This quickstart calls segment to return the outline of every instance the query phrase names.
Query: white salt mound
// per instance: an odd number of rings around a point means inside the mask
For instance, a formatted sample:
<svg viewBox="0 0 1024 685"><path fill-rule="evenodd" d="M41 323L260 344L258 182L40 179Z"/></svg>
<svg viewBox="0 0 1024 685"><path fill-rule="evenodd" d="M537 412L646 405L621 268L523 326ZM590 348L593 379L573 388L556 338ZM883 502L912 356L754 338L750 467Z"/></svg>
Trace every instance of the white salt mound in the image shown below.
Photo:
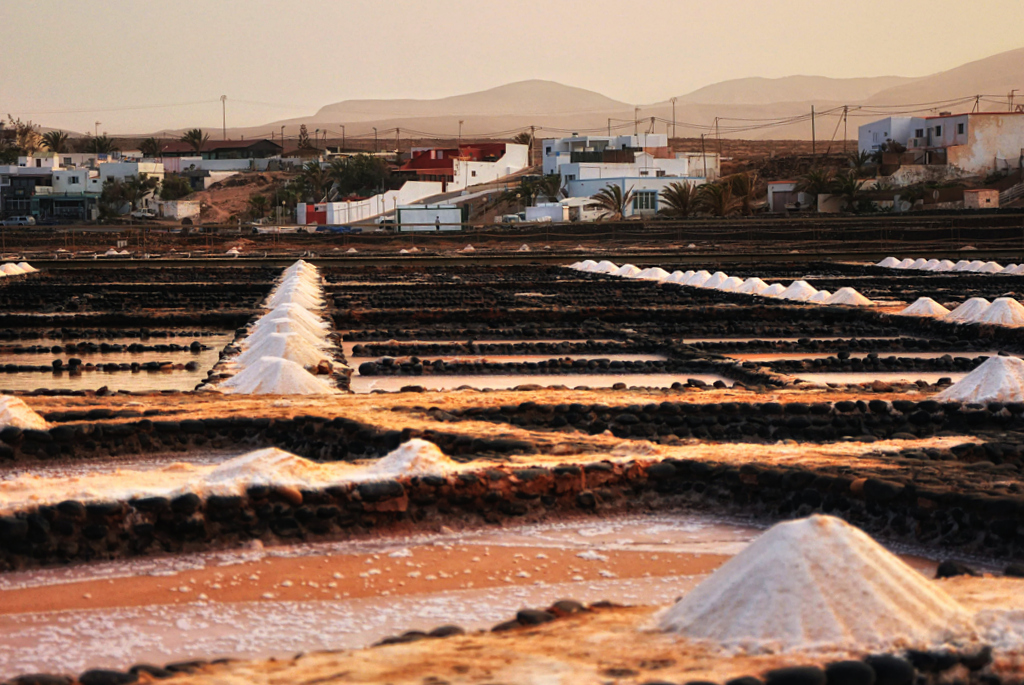
<svg viewBox="0 0 1024 685"><path fill-rule="evenodd" d="M787 288L781 284L776 283L769 286L763 290L759 293L761 296L768 297L779 297Z"/></svg>
<svg viewBox="0 0 1024 685"><path fill-rule="evenodd" d="M911 268L911 265L915 262L912 259L906 258L893 267L895 268L902 269L906 269Z"/></svg>
<svg viewBox="0 0 1024 685"><path fill-rule="evenodd" d="M659 282L664 282L671 276L668 272L657 266L647 270L647 275L640 277L645 280L649 280Z"/></svg>
<svg viewBox="0 0 1024 685"><path fill-rule="evenodd" d="M0 395L0 429L10 426L23 429L47 430L48 425L44 418L32 409L21 398L5 395Z"/></svg>
<svg viewBox="0 0 1024 685"><path fill-rule="evenodd" d="M254 330L241 342L242 347L247 348L257 344L263 337L273 333L294 334L310 345L319 348L327 347L328 343L322 335L312 330L305 324L293 318L287 317L280 317L265 321L261 320L261 327L258 331Z"/></svg>
<svg viewBox="0 0 1024 685"><path fill-rule="evenodd" d="M895 257L889 256L891 257L887 257L875 265L876 266L887 268L893 268L900 263Z"/></svg>
<svg viewBox="0 0 1024 685"><path fill-rule="evenodd" d="M982 270L984 268L986 263L980 260L971 260L966 270L973 272L977 272Z"/></svg>
<svg viewBox="0 0 1024 685"><path fill-rule="evenodd" d="M898 313L901 315L907 316L930 317L939 318L949 314L949 310L931 298L927 297L922 297Z"/></svg>
<svg viewBox="0 0 1024 685"><path fill-rule="evenodd" d="M953 385L934 396L936 401L983 402L1017 402L1024 401L1024 361L1016 357L993 356Z"/></svg>
<svg viewBox="0 0 1024 685"><path fill-rule="evenodd" d="M1003 274L1014 274L1016 271L1018 265L1012 263L1003 267L1003 269L998 273Z"/></svg>
<svg viewBox="0 0 1024 685"><path fill-rule="evenodd" d="M820 290L806 300L810 303L818 303L825 304L832 294L829 291L825 290Z"/></svg>
<svg viewBox="0 0 1024 685"><path fill-rule="evenodd" d="M281 358L298 364L302 366L317 366L321 361L329 360L329 356L322 349L295 333L268 333L251 344L234 360L239 367L245 367L258 362L263 357Z"/></svg>
<svg viewBox="0 0 1024 685"><path fill-rule="evenodd" d="M953 271L962 271L969 270L971 263L969 260L960 260L954 264Z"/></svg>
<svg viewBox="0 0 1024 685"><path fill-rule="evenodd" d="M851 287L842 287L826 300L826 304L831 305L868 306L875 304L870 300Z"/></svg>
<svg viewBox="0 0 1024 685"><path fill-rule="evenodd" d="M783 290L778 296L782 299L797 301L806 301L818 291L805 281L798 280L791 283L791 285Z"/></svg>
<svg viewBox="0 0 1024 685"><path fill-rule="evenodd" d="M952 322L963 323L970 323L976 321L985 311L991 304L985 298L975 297L968 300L945 316L944 320Z"/></svg>
<svg viewBox="0 0 1024 685"><path fill-rule="evenodd" d="M677 270L670 275L665 281L667 283L679 284L686 280L688 277L685 272L682 272Z"/></svg>
<svg viewBox="0 0 1024 685"><path fill-rule="evenodd" d="M589 271L593 268L597 266L597 263L592 260L587 259L580 264L580 270Z"/></svg>
<svg viewBox="0 0 1024 685"><path fill-rule="evenodd" d="M526 244L522 244L518 249L519 252L530 252L531 248Z"/></svg>
<svg viewBox="0 0 1024 685"><path fill-rule="evenodd" d="M615 274L618 268L615 264L609 261L605 260L598 263L597 267L596 272L600 273L611 274Z"/></svg>
<svg viewBox="0 0 1024 685"><path fill-rule="evenodd" d="M927 263L927 260L920 258L914 261L906 268L913 270L921 270L925 268Z"/></svg>
<svg viewBox="0 0 1024 685"><path fill-rule="evenodd" d="M9 276L18 275L22 275L26 272L20 268L16 264L10 263L5 263L0 266L0 271Z"/></svg>
<svg viewBox="0 0 1024 685"><path fill-rule="evenodd" d="M631 264L624 264L613 274L616 276L630 278L634 278L642 271L637 267Z"/></svg>
<svg viewBox="0 0 1024 685"><path fill-rule="evenodd" d="M936 268L936 271L948 272L953 270L955 265L953 262L947 259L943 259L945 260L941 260Z"/></svg>
<svg viewBox="0 0 1024 685"><path fill-rule="evenodd" d="M1024 325L1024 307L1017 300L1006 297L1001 297L994 300L988 308L979 316L974 319L975 322L1008 326L1019 326Z"/></svg>
<svg viewBox="0 0 1024 685"><path fill-rule="evenodd" d="M706 282L711 278L711 274L705 270L701 270L694 273L684 284L688 286L699 287L703 287Z"/></svg>
<svg viewBox="0 0 1024 685"><path fill-rule="evenodd" d="M744 281L742 285L737 288L735 292L746 294L760 294L768 288L768 284L758 277L750 277Z"/></svg>
<svg viewBox="0 0 1024 685"><path fill-rule="evenodd" d="M23 261L17 264L18 268L22 269L26 273L32 273L40 271L28 263Z"/></svg>
<svg viewBox="0 0 1024 685"><path fill-rule="evenodd" d="M298 395L338 394L338 390L320 378L309 373L298 363L281 358L261 357L258 361L251 363L236 375L222 382L217 389L229 394L263 394Z"/></svg>
<svg viewBox="0 0 1024 685"><path fill-rule="evenodd" d="M725 272L718 271L706 281L704 282L702 287L710 289L717 289L722 283L726 281L729 277Z"/></svg>
<svg viewBox="0 0 1024 685"><path fill-rule="evenodd" d="M734 292L743 284L743 280L737 277L731 276L723 281L717 288L717 290L725 292Z"/></svg>
<svg viewBox="0 0 1024 685"><path fill-rule="evenodd" d="M989 261L982 264L977 270L977 272L982 273L999 273L1004 268L999 264L993 261Z"/></svg>
<svg viewBox="0 0 1024 685"><path fill-rule="evenodd" d="M974 627L968 612L933 582L911 568L859 529L831 516L814 516L775 525L675 604L660 619L661 628L695 639L714 642L726 648L762 652L832 648L870 650L909 646L930 647L974 639Z"/></svg>
<svg viewBox="0 0 1024 685"><path fill-rule="evenodd" d="M933 271L937 268L939 264L938 260L933 258L926 261L922 268L926 270Z"/></svg>

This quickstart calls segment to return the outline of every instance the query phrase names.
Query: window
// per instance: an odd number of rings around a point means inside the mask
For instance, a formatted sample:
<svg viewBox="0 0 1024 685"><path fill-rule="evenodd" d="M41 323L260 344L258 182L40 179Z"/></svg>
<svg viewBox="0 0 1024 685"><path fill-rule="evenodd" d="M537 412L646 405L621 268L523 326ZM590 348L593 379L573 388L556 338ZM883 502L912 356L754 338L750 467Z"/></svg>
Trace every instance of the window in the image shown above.
<svg viewBox="0 0 1024 685"><path fill-rule="evenodd" d="M962 135L965 133L965 124L963 123L958 123L957 126L957 134Z"/></svg>
<svg viewBox="0 0 1024 685"><path fill-rule="evenodd" d="M937 137L942 135L942 127L940 126L935 126L934 130L935 134Z"/></svg>
<svg viewBox="0 0 1024 685"><path fill-rule="evenodd" d="M69 176L67 180L68 184L78 184L80 179L76 176Z"/></svg>
<svg viewBox="0 0 1024 685"><path fill-rule="evenodd" d="M478 176L477 175L477 171L476 170L472 170L471 172L471 176L474 177Z"/></svg>
<svg viewBox="0 0 1024 685"><path fill-rule="evenodd" d="M924 136L924 129L915 129L915 137L919 138L923 138Z"/></svg>
<svg viewBox="0 0 1024 685"><path fill-rule="evenodd" d="M633 211L652 210L657 210L657 191L640 191L633 194Z"/></svg>
<svg viewBox="0 0 1024 685"><path fill-rule="evenodd" d="M553 149L549 146L545 148L545 154L550 155L552 150Z"/></svg>

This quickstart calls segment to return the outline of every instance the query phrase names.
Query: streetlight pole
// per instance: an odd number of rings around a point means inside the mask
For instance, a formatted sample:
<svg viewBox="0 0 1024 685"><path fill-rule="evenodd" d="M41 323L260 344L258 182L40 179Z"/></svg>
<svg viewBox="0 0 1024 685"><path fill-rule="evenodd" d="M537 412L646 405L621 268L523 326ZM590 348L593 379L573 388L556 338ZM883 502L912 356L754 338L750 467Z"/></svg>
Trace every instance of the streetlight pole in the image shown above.
<svg viewBox="0 0 1024 685"><path fill-rule="evenodd" d="M222 103L222 140L227 140L226 135L226 95L221 95L220 99Z"/></svg>
<svg viewBox="0 0 1024 685"><path fill-rule="evenodd" d="M281 125L281 139L282 153L284 152L285 148L285 125Z"/></svg>
<svg viewBox="0 0 1024 685"><path fill-rule="evenodd" d="M461 147L462 129L464 121L465 120L459 120L458 147L462 148Z"/></svg>
<svg viewBox="0 0 1024 685"><path fill-rule="evenodd" d="M676 139L676 107L677 97L671 97L672 111L672 137Z"/></svg>
<svg viewBox="0 0 1024 685"><path fill-rule="evenodd" d="M635 107L634 112L634 136L638 136L638 116L640 109L639 107Z"/></svg>
<svg viewBox="0 0 1024 685"><path fill-rule="evenodd" d="M346 135L345 130L345 125L339 124L341 128L342 132L342 145L341 152L345 152L344 151L346 145L346 141L345 139Z"/></svg>
<svg viewBox="0 0 1024 685"><path fill-rule="evenodd" d="M377 153L378 151L378 131L377 127L372 127L374 132L374 142L375 140L374 152Z"/></svg>
<svg viewBox="0 0 1024 685"><path fill-rule="evenodd" d="M94 127L95 125L94 132L94 138L98 138L98 127L101 123L102 122L96 121Z"/></svg>

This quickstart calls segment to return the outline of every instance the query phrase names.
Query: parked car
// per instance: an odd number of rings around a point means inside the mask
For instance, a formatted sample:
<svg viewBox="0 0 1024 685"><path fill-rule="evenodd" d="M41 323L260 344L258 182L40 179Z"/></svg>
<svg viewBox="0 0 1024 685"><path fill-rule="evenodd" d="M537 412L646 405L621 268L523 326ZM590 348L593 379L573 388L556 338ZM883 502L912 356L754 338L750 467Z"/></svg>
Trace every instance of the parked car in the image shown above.
<svg viewBox="0 0 1024 685"><path fill-rule="evenodd" d="M142 208L131 212L131 216L134 218L145 219L153 219L157 218L157 214L154 210L146 208Z"/></svg>
<svg viewBox="0 0 1024 685"><path fill-rule="evenodd" d="M37 224L33 216L11 216L1 222L0 223L5 226L33 226Z"/></svg>

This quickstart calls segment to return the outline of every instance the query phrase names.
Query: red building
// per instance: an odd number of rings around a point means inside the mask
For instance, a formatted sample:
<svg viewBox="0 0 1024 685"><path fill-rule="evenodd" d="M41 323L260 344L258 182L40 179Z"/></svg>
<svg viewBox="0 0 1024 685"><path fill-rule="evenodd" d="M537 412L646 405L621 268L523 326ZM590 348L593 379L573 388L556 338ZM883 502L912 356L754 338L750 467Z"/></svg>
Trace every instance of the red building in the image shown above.
<svg viewBox="0 0 1024 685"><path fill-rule="evenodd" d="M412 158L398 169L416 180L425 181L438 181L446 184L454 179L454 160L473 162L496 162L506 154L506 143L484 143L480 144L464 145L457 148L413 148Z"/></svg>

